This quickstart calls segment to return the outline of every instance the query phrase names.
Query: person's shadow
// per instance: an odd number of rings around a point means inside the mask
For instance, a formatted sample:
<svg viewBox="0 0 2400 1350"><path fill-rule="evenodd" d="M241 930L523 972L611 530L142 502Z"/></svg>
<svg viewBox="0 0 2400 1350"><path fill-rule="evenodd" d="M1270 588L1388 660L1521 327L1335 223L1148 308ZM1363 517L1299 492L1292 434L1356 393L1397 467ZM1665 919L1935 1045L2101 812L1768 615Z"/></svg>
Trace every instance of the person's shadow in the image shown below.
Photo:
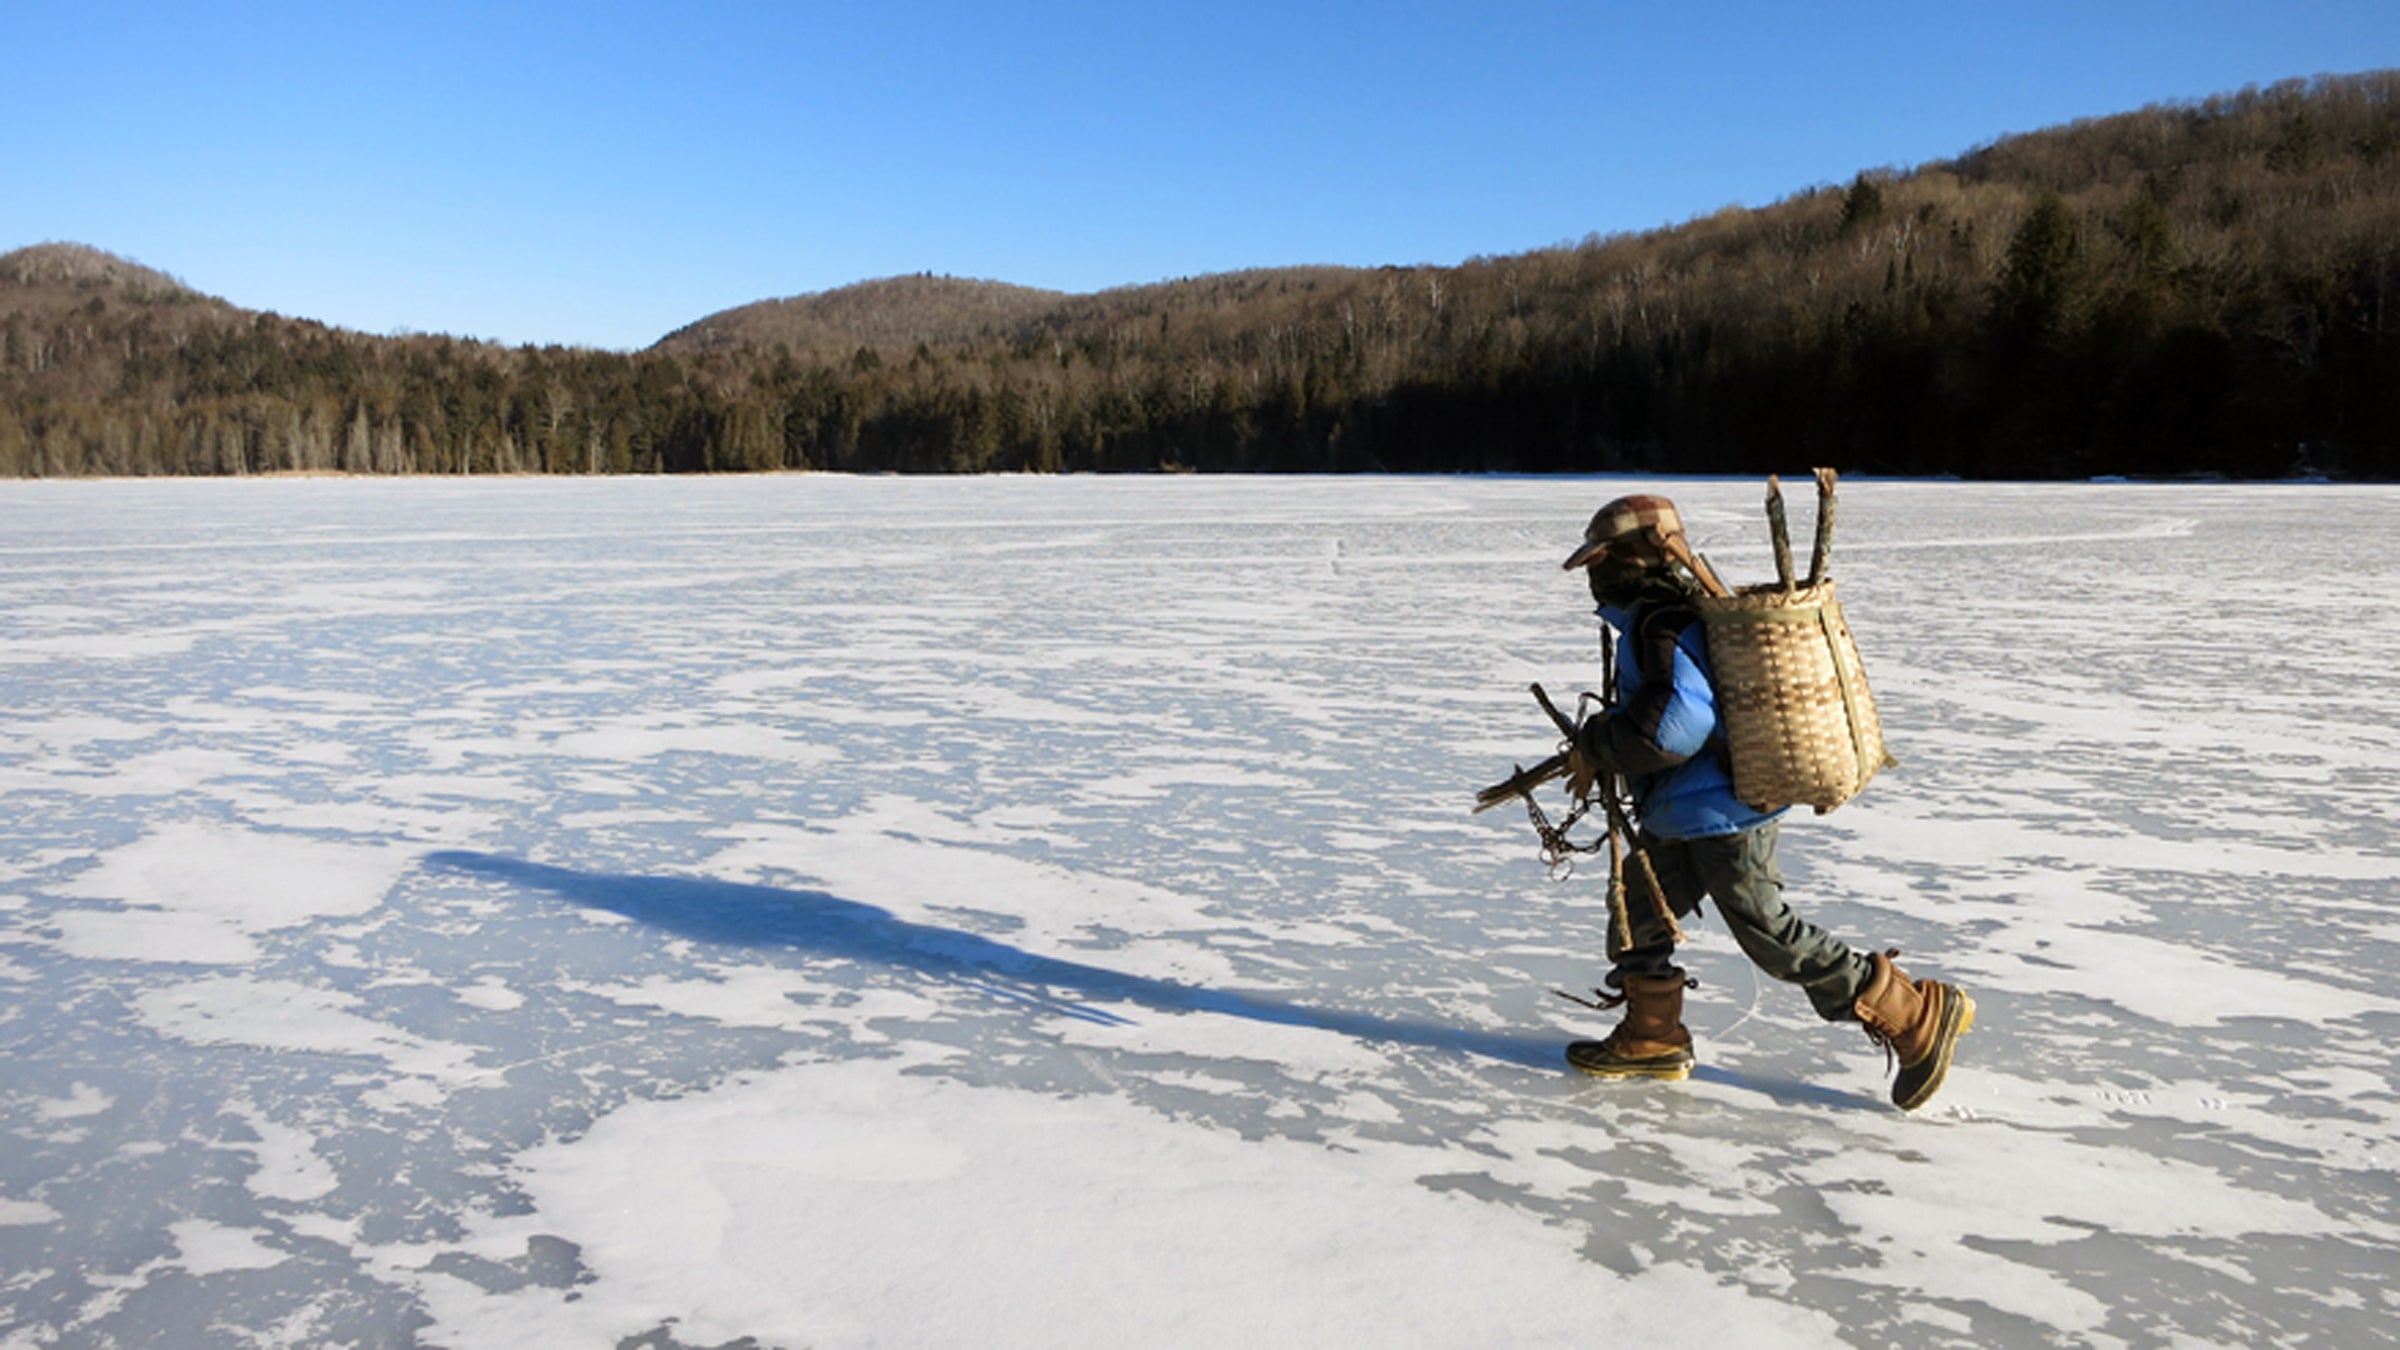
<svg viewBox="0 0 2400 1350"><path fill-rule="evenodd" d="M594 874L476 852L444 851L427 856L429 868L490 877L714 945L803 952L903 970L946 980L1013 1005L1109 1025L1126 1025L1130 1019L1102 1004L1135 1005L1172 1013L1202 1013L1325 1030L1372 1043L1412 1046L1475 1056L1542 1071L1563 1071L1562 1044L1552 1039L1506 1035L1283 1002L1148 977L1036 954L969 932L902 920L886 910L815 891L700 879Z"/></svg>

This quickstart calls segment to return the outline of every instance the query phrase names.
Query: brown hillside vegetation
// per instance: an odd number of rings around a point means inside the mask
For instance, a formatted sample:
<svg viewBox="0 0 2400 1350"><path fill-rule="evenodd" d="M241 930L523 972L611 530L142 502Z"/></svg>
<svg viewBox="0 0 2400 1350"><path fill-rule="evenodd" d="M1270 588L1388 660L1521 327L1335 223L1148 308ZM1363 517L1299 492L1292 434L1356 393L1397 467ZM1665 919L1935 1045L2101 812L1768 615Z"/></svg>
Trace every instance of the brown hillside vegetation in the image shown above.
<svg viewBox="0 0 2400 1350"><path fill-rule="evenodd" d="M1444 267L1267 269L1072 296L926 275L726 310L634 354L357 335L198 298L149 269L54 245L0 257L0 473L601 472L817 468L859 470L1753 471L1822 462L1857 471L2023 476L2321 471L2390 478L2400 461L2400 72L2292 82L2007 137L1943 163L1884 171L1663 229Z"/></svg>
<svg viewBox="0 0 2400 1350"><path fill-rule="evenodd" d="M51 243L21 249L0 258L0 279L18 290L21 302L30 305L57 300L93 287L115 287L131 292L137 297L167 299L190 291L169 275L85 245L66 243Z"/></svg>
<svg viewBox="0 0 2400 1350"><path fill-rule="evenodd" d="M164 273L81 244L49 243L0 255L0 395L11 390L10 373L20 377L13 383L88 399L105 396L120 373L103 349L185 340L194 332L244 320L242 313L226 303L198 294Z"/></svg>

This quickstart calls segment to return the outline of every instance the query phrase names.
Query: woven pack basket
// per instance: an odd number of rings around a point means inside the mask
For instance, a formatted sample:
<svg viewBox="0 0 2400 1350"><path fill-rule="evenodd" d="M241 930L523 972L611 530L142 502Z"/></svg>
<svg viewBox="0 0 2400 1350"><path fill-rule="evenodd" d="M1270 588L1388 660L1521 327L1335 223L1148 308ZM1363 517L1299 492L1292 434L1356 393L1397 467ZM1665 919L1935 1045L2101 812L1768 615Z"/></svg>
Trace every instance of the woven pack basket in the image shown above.
<svg viewBox="0 0 2400 1350"><path fill-rule="evenodd" d="M1822 814L1853 798L1881 768L1893 766L1853 636L1843 616L1831 579L1812 585L1747 587L1727 596L1700 596L1693 601L1703 622L1730 759L1736 797L1763 810L1806 804Z"/></svg>

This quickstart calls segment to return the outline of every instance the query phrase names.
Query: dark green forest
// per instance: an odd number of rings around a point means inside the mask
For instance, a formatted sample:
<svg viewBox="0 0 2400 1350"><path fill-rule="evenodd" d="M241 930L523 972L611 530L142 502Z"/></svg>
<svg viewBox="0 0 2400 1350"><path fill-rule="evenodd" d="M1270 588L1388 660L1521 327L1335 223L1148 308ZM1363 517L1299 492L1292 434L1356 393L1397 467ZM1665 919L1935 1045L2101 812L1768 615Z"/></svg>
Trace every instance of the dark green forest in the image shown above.
<svg viewBox="0 0 2400 1350"><path fill-rule="evenodd" d="M1445 266L1265 269L1075 295L924 275L759 304L705 318L640 352L500 345L439 336L372 336L239 308L96 248L50 243L0 256L0 476L349 473L621 473L743 471L1757 472L1816 462L1854 472L2002 477L2400 475L2400 71L2284 83L2007 137L1937 164L1881 170L1667 228Z"/></svg>

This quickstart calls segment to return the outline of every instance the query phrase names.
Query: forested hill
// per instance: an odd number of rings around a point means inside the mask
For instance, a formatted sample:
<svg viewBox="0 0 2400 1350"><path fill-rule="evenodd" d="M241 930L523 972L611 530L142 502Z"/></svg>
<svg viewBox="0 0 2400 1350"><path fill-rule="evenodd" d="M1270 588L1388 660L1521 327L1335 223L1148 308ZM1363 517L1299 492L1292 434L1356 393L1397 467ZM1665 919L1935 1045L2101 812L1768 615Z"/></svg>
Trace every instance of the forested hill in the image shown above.
<svg viewBox="0 0 2400 1350"><path fill-rule="evenodd" d="M355 472L621 472L822 468L852 470L1449 470L1751 472L1824 462L1853 471L2009 476L2196 473L2400 477L2400 71L2281 84L2007 137L1943 163L1881 171L1671 228L1438 267L1267 269L1075 296L932 276L898 278L713 314L640 353L502 346L431 336L374 337L234 308L159 273L78 245L45 245L0 256L0 474Z"/></svg>

